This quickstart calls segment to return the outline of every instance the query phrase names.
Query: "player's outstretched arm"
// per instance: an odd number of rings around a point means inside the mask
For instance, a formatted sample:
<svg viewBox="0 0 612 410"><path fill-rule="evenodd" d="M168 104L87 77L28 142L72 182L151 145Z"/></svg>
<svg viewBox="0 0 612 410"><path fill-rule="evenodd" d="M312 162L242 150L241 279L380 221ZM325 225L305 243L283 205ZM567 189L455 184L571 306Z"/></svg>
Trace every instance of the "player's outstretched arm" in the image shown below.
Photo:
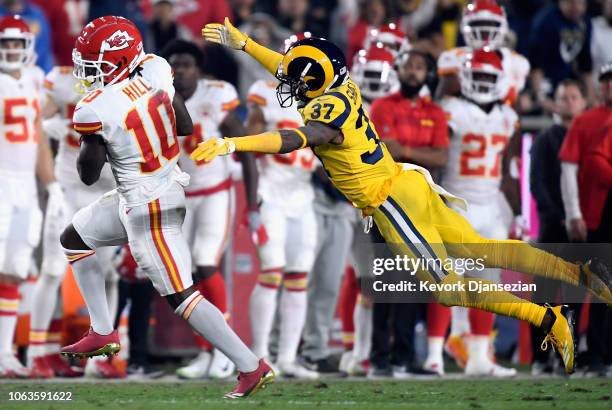
<svg viewBox="0 0 612 410"><path fill-rule="evenodd" d="M106 160L106 146L102 137L102 136L95 134L85 136L81 140L81 145L79 155L77 161L77 168L81 181L88 186L94 184L99 178L102 169Z"/></svg>
<svg viewBox="0 0 612 410"><path fill-rule="evenodd" d="M211 139L199 144L190 156L192 160L209 162L217 156L222 155L228 155L236 151L240 152L277 153L286 153L309 146L312 147L331 142L336 142L340 143L341 134L339 130L319 122L314 121L310 121L307 125L296 129L285 129L248 136L232 138L227 138Z"/></svg>
<svg viewBox="0 0 612 410"><path fill-rule="evenodd" d="M175 112L176 122L176 127L177 135L182 136L190 136L193 132L193 123L191 118L185 105L182 97L177 93L175 93L172 104Z"/></svg>
<svg viewBox="0 0 612 410"><path fill-rule="evenodd" d="M226 16L224 24L214 23L208 23L202 30L202 36L208 41L224 45L230 48L244 51L254 58L273 75L276 75L278 67L284 57L280 54L259 44L233 26Z"/></svg>

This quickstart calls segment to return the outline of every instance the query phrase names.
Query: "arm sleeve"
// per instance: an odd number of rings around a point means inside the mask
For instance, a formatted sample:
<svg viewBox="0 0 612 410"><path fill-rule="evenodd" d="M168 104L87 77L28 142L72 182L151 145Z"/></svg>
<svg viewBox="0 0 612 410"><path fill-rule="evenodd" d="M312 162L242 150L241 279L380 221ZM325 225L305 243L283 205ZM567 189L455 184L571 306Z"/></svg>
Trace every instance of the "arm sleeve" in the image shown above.
<svg viewBox="0 0 612 410"><path fill-rule="evenodd" d="M323 123L340 130L343 127L351 112L351 106L347 96L337 92L332 92L321 96L313 100L307 104L303 111L304 123L306 124L311 121L315 121Z"/></svg>
<svg viewBox="0 0 612 410"><path fill-rule="evenodd" d="M395 122L392 114L384 100L375 100L371 108L371 119L375 127L381 138L398 140L397 131L395 127Z"/></svg>
<svg viewBox="0 0 612 410"><path fill-rule="evenodd" d="M103 124L96 112L88 105L79 103L77 106L73 115L73 122L72 126L75 131L82 136L85 136L95 134L103 134Z"/></svg>
<svg viewBox="0 0 612 410"><path fill-rule="evenodd" d="M567 220L576 219L581 219L582 215L580 207L579 196L578 180L577 176L578 172L578 165L574 163L562 162L561 167L561 191L566 217Z"/></svg>

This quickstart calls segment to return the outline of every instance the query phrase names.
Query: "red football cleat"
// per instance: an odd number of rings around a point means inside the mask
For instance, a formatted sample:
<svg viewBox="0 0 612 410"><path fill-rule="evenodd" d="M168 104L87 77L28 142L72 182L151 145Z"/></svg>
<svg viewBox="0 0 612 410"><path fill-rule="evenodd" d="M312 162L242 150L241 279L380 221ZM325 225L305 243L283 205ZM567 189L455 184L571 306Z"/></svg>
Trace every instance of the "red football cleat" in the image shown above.
<svg viewBox="0 0 612 410"><path fill-rule="evenodd" d="M94 366L87 365L86 376L95 378L110 379L118 379L125 378L126 374L117 369L111 362L109 358L108 360L95 360Z"/></svg>
<svg viewBox="0 0 612 410"><path fill-rule="evenodd" d="M260 359L258 368L250 373L239 372L238 379L238 384L232 392L227 393L224 397L230 399L234 399L246 397L255 394L258 390L266 388L267 384L274 382L275 375L270 366L262 359Z"/></svg>
<svg viewBox="0 0 612 410"><path fill-rule="evenodd" d="M84 372L82 368L70 365L65 359L63 359L59 353L56 353L45 356L47 362L57 377L61 377L70 378L79 377L83 376Z"/></svg>
<svg viewBox="0 0 612 410"><path fill-rule="evenodd" d="M62 347L60 354L69 357L78 357L78 358L99 356L103 355L110 356L117 354L120 350L120 343L117 330L115 330L108 335L102 335L98 334L90 327L89 331L85 334L83 338L74 344Z"/></svg>
<svg viewBox="0 0 612 410"><path fill-rule="evenodd" d="M37 378L44 379L51 378L55 376L55 374L48 361L47 361L45 356L37 356L32 359L32 365L30 369L30 378Z"/></svg>

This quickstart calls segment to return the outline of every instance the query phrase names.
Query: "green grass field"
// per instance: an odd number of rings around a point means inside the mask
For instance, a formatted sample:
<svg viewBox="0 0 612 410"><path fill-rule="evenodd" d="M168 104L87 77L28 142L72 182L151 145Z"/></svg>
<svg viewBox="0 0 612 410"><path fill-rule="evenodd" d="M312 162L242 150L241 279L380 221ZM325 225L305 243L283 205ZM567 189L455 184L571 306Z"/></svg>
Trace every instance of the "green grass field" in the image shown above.
<svg viewBox="0 0 612 410"><path fill-rule="evenodd" d="M421 409L536 409L547 408L581 410L586 409L612 409L612 381L608 379L530 379L498 381L494 380L462 380L354 381L326 379L316 382L290 382L286 381L274 383L251 399L236 401L222 400L222 396L233 384L226 382L159 382L141 383L120 382L98 383L42 383L38 382L0 383L0 409L30 409L34 410L69 409L87 410L91 409L122 410L140 409L144 410L252 408L263 409L311 408L324 409L385 409L404 408ZM72 402L33 401L27 402L9 401L9 392L32 392L37 391L68 391L72 393Z"/></svg>

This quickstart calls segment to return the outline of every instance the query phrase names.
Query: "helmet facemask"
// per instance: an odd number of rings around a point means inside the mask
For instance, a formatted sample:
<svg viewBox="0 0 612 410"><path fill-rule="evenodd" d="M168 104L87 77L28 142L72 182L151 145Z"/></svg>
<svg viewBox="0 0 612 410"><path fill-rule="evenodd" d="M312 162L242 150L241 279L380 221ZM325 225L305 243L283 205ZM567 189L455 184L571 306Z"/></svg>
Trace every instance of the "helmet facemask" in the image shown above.
<svg viewBox="0 0 612 410"><path fill-rule="evenodd" d="M462 33L466 43L470 48L475 49L487 47L495 49L503 46L507 32L507 22L505 17L499 16L489 12L486 17L476 16L465 16L462 23Z"/></svg>
<svg viewBox="0 0 612 410"><path fill-rule="evenodd" d="M282 69L282 63L277 71L276 78L280 81L276 88L277 99L281 107L285 108L293 106L294 99L302 102L307 102L306 92L309 91L309 86L303 81L304 73L299 80L294 79L284 73Z"/></svg>
<svg viewBox="0 0 612 410"><path fill-rule="evenodd" d="M484 68L470 68L461 70L461 84L462 94L478 104L489 104L501 100L502 96L500 84L504 74Z"/></svg>
<svg viewBox="0 0 612 410"><path fill-rule="evenodd" d="M81 81L84 86L89 90L100 88L104 87L105 83L104 79L118 69L118 67L110 62L101 59L98 61L83 59L81 53L75 49L73 49L72 58L74 65L73 73L74 77Z"/></svg>
<svg viewBox="0 0 612 410"><path fill-rule="evenodd" d="M14 36L11 34L4 34L0 35L0 70L8 72L16 71L33 63L35 59L36 55L34 51L34 36L30 33L25 33L17 30L17 32ZM24 44L22 48L5 48L5 41L14 40L20 41Z"/></svg>

